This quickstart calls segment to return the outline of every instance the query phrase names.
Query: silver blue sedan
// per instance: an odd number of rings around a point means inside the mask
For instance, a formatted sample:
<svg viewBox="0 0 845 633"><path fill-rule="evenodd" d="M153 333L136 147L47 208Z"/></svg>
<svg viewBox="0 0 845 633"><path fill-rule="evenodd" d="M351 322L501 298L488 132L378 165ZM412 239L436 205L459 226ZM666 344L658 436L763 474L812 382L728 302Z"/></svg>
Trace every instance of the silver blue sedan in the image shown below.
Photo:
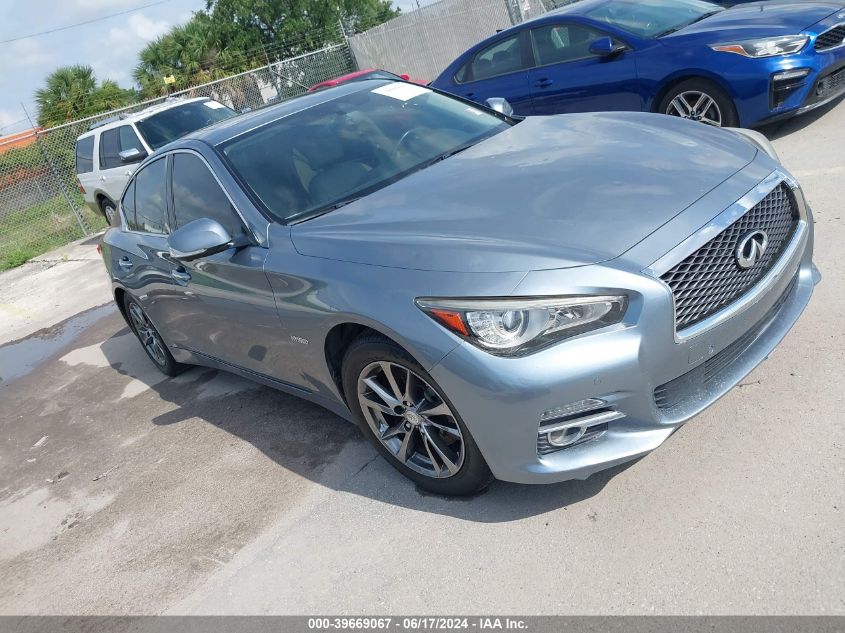
<svg viewBox="0 0 845 633"><path fill-rule="evenodd" d="M474 494L494 478L526 484L577 479L643 455L659 446L682 424L717 400L771 353L807 305L818 277L812 262L812 217L804 196L764 138L752 132L712 128L674 117L640 113L586 114L514 119L501 101L494 110L407 82L364 81L309 95L218 124L168 145L142 164L122 195L119 225L105 234L103 253L117 304L151 360L169 376L195 364L231 371L317 403L357 423L387 460L419 485L442 494Z"/></svg>

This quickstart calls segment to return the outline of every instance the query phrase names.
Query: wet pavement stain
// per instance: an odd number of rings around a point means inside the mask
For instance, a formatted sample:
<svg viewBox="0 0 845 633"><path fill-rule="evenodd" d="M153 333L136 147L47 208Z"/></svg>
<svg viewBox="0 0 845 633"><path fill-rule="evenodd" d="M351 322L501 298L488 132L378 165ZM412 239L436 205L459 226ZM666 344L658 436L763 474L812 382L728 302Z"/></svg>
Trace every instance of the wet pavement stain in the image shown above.
<svg viewBox="0 0 845 633"><path fill-rule="evenodd" d="M11 381L26 375L41 364L61 352L89 327L101 319L115 312L117 308L112 302L81 313L54 326L35 333L23 339L0 346L0 390Z"/></svg>

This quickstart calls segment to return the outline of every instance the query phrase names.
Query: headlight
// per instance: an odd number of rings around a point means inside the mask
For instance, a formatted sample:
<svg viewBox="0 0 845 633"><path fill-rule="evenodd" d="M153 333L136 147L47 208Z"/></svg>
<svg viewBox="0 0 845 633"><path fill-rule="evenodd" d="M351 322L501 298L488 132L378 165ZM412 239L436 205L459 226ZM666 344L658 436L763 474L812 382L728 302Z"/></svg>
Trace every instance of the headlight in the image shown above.
<svg viewBox="0 0 845 633"><path fill-rule="evenodd" d="M806 44L809 38L804 35L791 35L787 36L760 39L709 46L716 51L733 53L752 58L760 58L793 54L799 52Z"/></svg>
<svg viewBox="0 0 845 633"><path fill-rule="evenodd" d="M415 302L421 309L448 329L487 351L500 355L514 355L531 351L562 339L620 322L624 316L627 305L627 296L572 296L574 297L478 299L419 299Z"/></svg>

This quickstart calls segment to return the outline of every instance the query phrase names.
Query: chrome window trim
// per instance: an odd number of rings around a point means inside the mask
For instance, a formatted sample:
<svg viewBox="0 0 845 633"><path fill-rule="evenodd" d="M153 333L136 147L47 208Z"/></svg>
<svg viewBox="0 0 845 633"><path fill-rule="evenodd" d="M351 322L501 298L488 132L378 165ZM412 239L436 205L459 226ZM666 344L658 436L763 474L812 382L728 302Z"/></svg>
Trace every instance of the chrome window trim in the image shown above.
<svg viewBox="0 0 845 633"><path fill-rule="evenodd" d="M818 38L839 27L845 26L845 22L841 22L834 25L829 28L821 33L817 34L814 40L813 44L813 48L814 52L821 53L825 53L837 50L845 46L845 40L838 45L829 48L825 48L821 50L816 50L816 45Z"/></svg>
<svg viewBox="0 0 845 633"><path fill-rule="evenodd" d="M789 186L795 197L799 214L799 223L792 238L771 270L746 292L726 307L700 322L681 330L675 326L675 343L681 343L723 324L756 303L762 295L766 294L787 269L797 251L802 249L808 235L808 215L806 202L797 181L784 171L775 170L753 189L706 225L643 271L664 285L672 299L673 313L673 323L677 324L675 298L671 288L660 277L720 234L759 203L783 182Z"/></svg>

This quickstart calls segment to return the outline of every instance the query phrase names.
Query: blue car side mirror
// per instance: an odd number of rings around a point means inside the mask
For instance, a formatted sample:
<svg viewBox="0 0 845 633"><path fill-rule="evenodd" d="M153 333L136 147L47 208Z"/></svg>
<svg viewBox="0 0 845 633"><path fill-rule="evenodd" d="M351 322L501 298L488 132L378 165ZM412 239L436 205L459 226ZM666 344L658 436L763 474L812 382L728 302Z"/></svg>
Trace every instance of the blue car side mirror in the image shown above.
<svg viewBox="0 0 845 633"><path fill-rule="evenodd" d="M620 54L628 48L623 44L615 41L610 37L606 36L597 39L590 45L589 50L592 54L602 57L612 57Z"/></svg>

